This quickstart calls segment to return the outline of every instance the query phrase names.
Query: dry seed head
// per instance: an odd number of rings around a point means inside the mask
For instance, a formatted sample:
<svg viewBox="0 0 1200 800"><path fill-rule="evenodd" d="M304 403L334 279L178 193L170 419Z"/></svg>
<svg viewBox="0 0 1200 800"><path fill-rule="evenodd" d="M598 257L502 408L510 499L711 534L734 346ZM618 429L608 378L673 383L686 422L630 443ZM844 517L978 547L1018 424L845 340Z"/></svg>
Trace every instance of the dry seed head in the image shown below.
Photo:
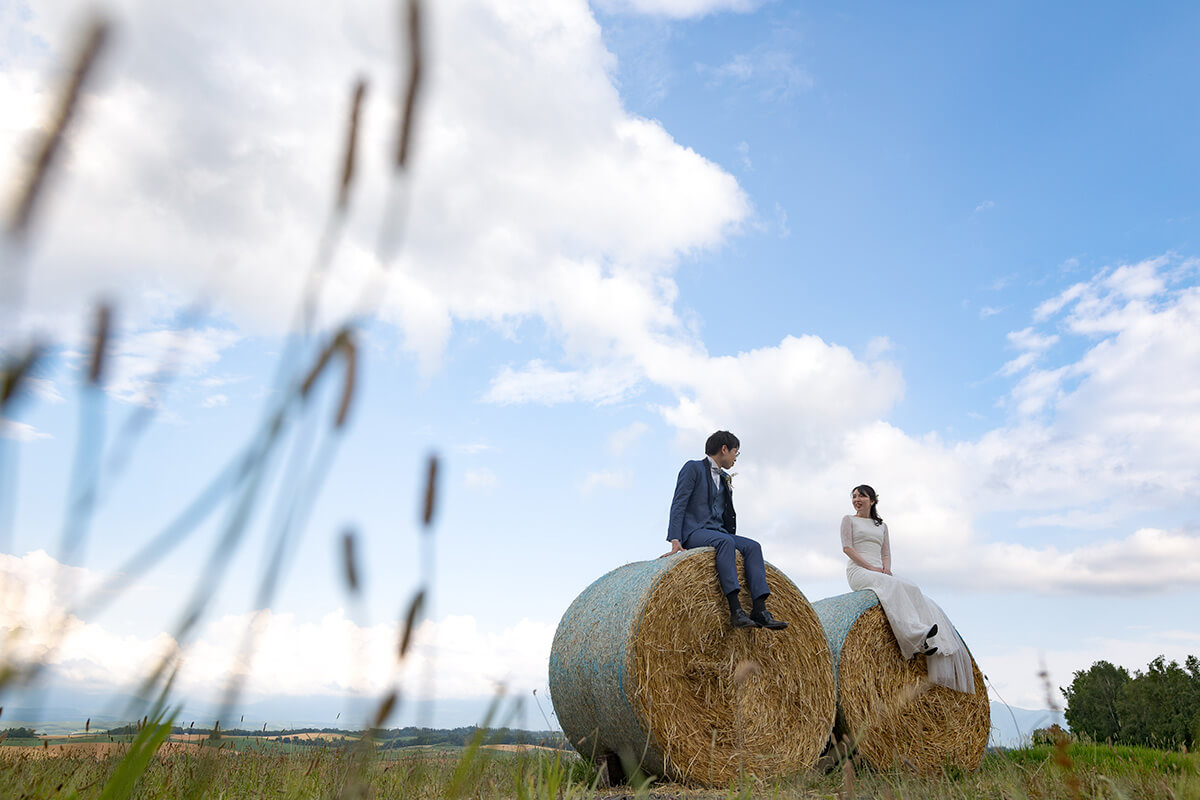
<svg viewBox="0 0 1200 800"><path fill-rule="evenodd" d="M94 386L99 386L103 372L104 356L110 331L112 313L111 306L102 303L97 310L96 321L93 339L93 345L92 358L89 371L89 382Z"/></svg>
<svg viewBox="0 0 1200 800"><path fill-rule="evenodd" d="M24 355L18 360L5 366L0 374L0 410L2 410L15 395L22 379L39 359L41 354L41 346L34 342L28 349Z"/></svg>
<svg viewBox="0 0 1200 800"><path fill-rule="evenodd" d="M94 19L87 28L73 66L66 86L60 97L52 119L37 151L32 170L17 198L8 225L9 234L15 236L24 235L52 164L60 148L63 137L75 113L83 86L109 36L110 25L105 19Z"/></svg>
<svg viewBox="0 0 1200 800"><path fill-rule="evenodd" d="M407 0L403 24L407 35L409 58L409 73L402 104L402 111L396 157L396 168L403 169L407 166L416 101L422 77L421 16L419 0Z"/></svg>
<svg viewBox="0 0 1200 800"><path fill-rule="evenodd" d="M356 565L355 548L355 539L353 530L348 530L343 533L343 558L345 573L345 578L349 589L353 592L358 591L358 581Z"/></svg>
<svg viewBox="0 0 1200 800"><path fill-rule="evenodd" d="M394 689L382 702L377 711L373 727L380 728L390 715L395 707L397 700L397 694Z"/></svg>
<svg viewBox="0 0 1200 800"><path fill-rule="evenodd" d="M342 329L335 339L334 345L340 348L343 353L346 363L346 374L342 397L335 423L335 427L340 428L344 425L348 414L351 401L353 397L356 377L356 346L347 329Z"/></svg>
<svg viewBox="0 0 1200 800"><path fill-rule="evenodd" d="M414 626L418 615L423 605L425 593L422 588L414 597L408 610L399 648L399 659L403 659L407 652L411 643Z"/></svg>
<svg viewBox="0 0 1200 800"><path fill-rule="evenodd" d="M427 527L431 524L435 510L436 502L436 493L438 466L438 459L435 453L429 457L427 473L426 487L422 519L425 526Z"/></svg>
<svg viewBox="0 0 1200 800"><path fill-rule="evenodd" d="M335 420L335 428L340 428L344 425L354 393L356 374L356 347L351 336L349 328L344 327L339 330L330 343L323 351L301 385L300 390L301 397L307 398L319 376L323 373L334 354L341 354L345 362L345 378L342 397Z"/></svg>
<svg viewBox="0 0 1200 800"><path fill-rule="evenodd" d="M735 686L740 686L750 678L760 673L762 669L756 661L749 659L742 659L736 666L733 673L733 681Z"/></svg>
<svg viewBox="0 0 1200 800"><path fill-rule="evenodd" d="M342 174L339 188L337 204L338 208L344 210L348 204L350 188L354 179L358 132L361 110L367 86L365 79L359 78L356 82L354 89L349 121Z"/></svg>

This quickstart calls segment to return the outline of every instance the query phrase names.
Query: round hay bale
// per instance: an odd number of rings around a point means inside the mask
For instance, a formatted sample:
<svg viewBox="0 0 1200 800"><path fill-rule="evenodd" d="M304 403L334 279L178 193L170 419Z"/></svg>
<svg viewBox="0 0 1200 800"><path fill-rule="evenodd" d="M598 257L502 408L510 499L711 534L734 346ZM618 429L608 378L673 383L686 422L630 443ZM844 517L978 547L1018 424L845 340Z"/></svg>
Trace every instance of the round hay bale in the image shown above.
<svg viewBox="0 0 1200 800"><path fill-rule="evenodd" d="M880 769L903 765L922 773L934 773L951 766L974 770L979 766L990 734L990 707L982 673L972 657L975 693L967 694L929 683L924 655L905 661L876 594L869 589L823 599L813 604L830 644L838 687L838 708L834 735L840 742L845 735L871 765Z"/></svg>
<svg viewBox="0 0 1200 800"><path fill-rule="evenodd" d="M725 785L743 773L766 777L802 770L812 766L829 738L835 714L835 688L829 648L819 621L807 599L781 572L769 564L765 567L772 593L767 607L790 626L782 632L730 628L727 603L717 581L713 548L695 548L671 557L625 565L599 578L570 605L557 628L550 657L549 680L553 705L566 737L580 754L600 765L618 756L628 772L635 765L648 774L690 784ZM751 601L743 584L741 602L748 609Z"/></svg>

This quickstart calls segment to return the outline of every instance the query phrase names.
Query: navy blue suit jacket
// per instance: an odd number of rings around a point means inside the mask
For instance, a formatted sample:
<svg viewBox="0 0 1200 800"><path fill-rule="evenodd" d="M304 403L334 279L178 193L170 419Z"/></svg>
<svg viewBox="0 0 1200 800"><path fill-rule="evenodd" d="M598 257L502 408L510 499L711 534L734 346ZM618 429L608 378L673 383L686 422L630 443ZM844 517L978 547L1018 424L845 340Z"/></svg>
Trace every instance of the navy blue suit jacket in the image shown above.
<svg viewBox="0 0 1200 800"><path fill-rule="evenodd" d="M670 512L667 536L668 541L677 539L683 542L691 532L705 527L711 516L711 495L716 489L710 473L709 462L705 459L686 462L679 473ZM728 485L723 525L724 530L730 534L736 534L736 516L733 505L732 492Z"/></svg>

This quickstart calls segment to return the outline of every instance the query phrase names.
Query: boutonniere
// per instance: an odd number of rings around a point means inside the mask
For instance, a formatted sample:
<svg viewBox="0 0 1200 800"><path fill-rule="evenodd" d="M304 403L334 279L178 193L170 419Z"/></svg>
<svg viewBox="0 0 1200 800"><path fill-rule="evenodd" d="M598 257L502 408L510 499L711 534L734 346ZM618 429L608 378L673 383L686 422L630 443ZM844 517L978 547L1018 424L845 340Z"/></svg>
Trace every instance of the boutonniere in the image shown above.
<svg viewBox="0 0 1200 800"><path fill-rule="evenodd" d="M727 487L732 491L733 485L733 479L738 473L724 473L725 478Z"/></svg>

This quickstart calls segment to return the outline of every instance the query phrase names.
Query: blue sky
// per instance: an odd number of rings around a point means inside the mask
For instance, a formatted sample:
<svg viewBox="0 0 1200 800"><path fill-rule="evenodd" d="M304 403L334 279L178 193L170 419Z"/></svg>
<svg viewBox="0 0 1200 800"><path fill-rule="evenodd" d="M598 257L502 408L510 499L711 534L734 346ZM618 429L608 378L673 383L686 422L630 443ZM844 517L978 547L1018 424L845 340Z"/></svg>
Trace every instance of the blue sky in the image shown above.
<svg viewBox="0 0 1200 800"><path fill-rule="evenodd" d="M352 312L365 285L374 303L358 336L359 378L350 423L276 599L246 698L374 695L437 664L432 696L482 707L498 683L544 696L549 638L570 600L607 569L665 552L666 511L677 470L718 426L742 436L737 499L741 525L812 600L846 590L837 530L853 484L874 484L892 531L895 570L920 582L956 623L1001 700L1029 708L1044 706L1043 663L1059 685L1100 657L1131 667L1200 650L1191 610L1200 598L1200 523L1191 504L1200 488L1200 307L1194 47L1200 11L1179 5L906 7L673 0L515 3L460 0L430 4L429 69L411 179L389 177L400 56L390 4L218 3L195 7L130 0L109 7L117 29L27 251L4 254L30 276L27 303L6 314L4 347L13 353L33 331L56 344L36 383L3 427L4 476L17 500L4 554L4 628L26 627L34 650L62 596L52 595L92 304L105 297L118 315L102 409L111 439L128 413L152 407L155 420L96 516L86 551L68 562L85 585L113 572L247 443L277 394L272 378L332 196L351 81L369 79L354 204L322 297L322 334ZM101 615L84 615L52 658L58 686L125 692L164 646L219 531L205 525ZM67 2L1 2L0 185L12 196L84 8ZM266 512L257 515L192 643L181 686L194 697L213 697L251 613L270 538ZM395 671L396 624L421 579L419 494L426 457L441 456L441 502L432 535L436 579L418 654ZM401 255L385 270L375 251L390 192L410 208ZM361 601L348 597L340 575L340 535L355 529L365 577ZM311 429L324 431L338 401L333 380L310 405ZM150 390L164 357L180 366L161 394ZM183 315L199 299L203 318Z"/></svg>

